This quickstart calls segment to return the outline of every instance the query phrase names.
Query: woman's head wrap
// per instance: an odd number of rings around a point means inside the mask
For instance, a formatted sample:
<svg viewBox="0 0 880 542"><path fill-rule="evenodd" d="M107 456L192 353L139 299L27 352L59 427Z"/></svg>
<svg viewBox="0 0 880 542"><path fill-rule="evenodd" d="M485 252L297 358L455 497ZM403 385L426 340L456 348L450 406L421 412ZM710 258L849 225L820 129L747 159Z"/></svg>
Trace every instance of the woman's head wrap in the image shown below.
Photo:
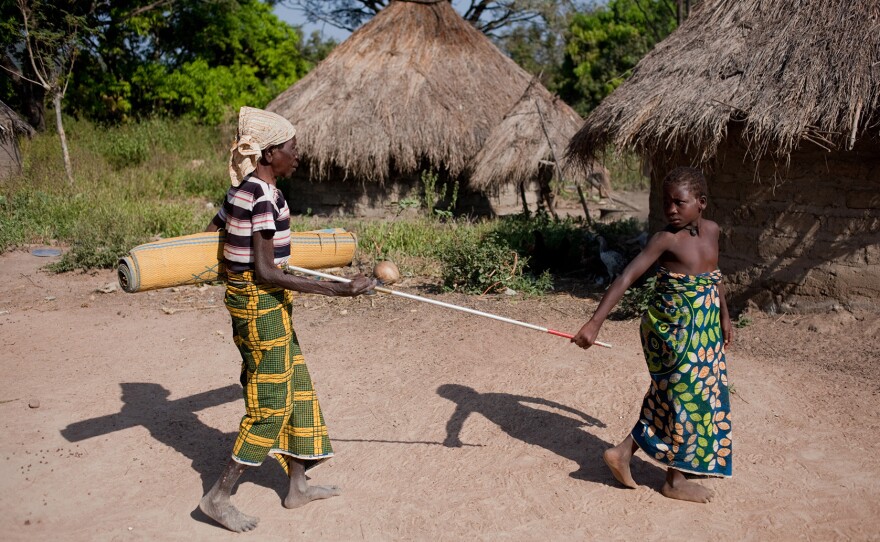
<svg viewBox="0 0 880 542"><path fill-rule="evenodd" d="M246 176L254 171L263 151L272 146L281 144L293 138L297 132L288 120L277 114L263 110L249 107L241 107L240 111L237 138L232 147L229 166L229 170L232 186L238 186Z"/></svg>

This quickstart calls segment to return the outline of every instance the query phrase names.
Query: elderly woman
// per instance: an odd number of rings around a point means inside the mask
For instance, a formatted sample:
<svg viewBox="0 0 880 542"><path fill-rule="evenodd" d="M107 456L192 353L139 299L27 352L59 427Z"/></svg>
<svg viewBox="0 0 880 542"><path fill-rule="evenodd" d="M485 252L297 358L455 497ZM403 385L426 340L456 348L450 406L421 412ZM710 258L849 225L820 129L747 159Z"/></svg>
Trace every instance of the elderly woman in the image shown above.
<svg viewBox="0 0 880 542"><path fill-rule="evenodd" d="M333 455L320 407L291 322L292 291L337 296L357 296L375 287L375 281L360 275L348 283L318 281L286 274L279 267L290 255L290 214L284 196L276 186L276 178L290 176L298 165L295 131L289 120L270 112L243 106L240 111L237 139L231 150L230 167L231 186L221 209L208 226L207 231L225 230L224 258L228 279L225 303L232 318L234 341L242 356L241 382L243 386L246 412L242 419L231 457L220 478L200 502L201 511L232 531L242 532L254 529L259 519L243 514L231 504L231 492L237 480L247 467L260 465L267 455L272 454L289 475L290 483L284 506L292 509L314 500L337 496L341 491L336 486L308 486L305 471Z"/></svg>

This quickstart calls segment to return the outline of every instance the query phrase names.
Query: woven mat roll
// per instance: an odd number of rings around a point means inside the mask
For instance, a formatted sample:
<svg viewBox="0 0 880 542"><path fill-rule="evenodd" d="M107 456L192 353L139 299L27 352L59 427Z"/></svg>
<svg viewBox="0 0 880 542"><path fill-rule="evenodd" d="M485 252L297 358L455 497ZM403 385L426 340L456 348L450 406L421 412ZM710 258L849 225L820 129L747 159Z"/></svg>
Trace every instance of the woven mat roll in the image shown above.
<svg viewBox="0 0 880 542"><path fill-rule="evenodd" d="M201 233L161 240L137 246L119 261L117 273L121 288L129 293L221 280L225 277L222 263L224 236L223 231ZM352 261L357 247L357 240L354 234L343 229L326 229L291 233L291 252L289 264L312 269L346 266Z"/></svg>

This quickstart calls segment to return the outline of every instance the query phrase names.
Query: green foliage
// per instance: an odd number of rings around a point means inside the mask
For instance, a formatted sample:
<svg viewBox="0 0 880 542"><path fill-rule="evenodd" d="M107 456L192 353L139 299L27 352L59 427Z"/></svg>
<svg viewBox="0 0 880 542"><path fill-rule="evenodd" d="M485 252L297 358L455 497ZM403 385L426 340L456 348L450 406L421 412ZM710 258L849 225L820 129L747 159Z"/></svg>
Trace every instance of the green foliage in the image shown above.
<svg viewBox="0 0 880 542"><path fill-rule="evenodd" d="M118 170L139 165L143 163L149 156L149 142L138 133L132 133L120 133L117 137L105 139L102 146L102 154L107 161L113 168Z"/></svg>
<svg viewBox="0 0 880 542"><path fill-rule="evenodd" d="M26 243L58 243L71 247L53 268L58 271L114 266L118 258L134 246L156 237L170 237L202 230L216 210L208 207L221 199L227 182L224 145L218 145L221 130L185 121L154 120L129 126L107 127L66 119L70 136L71 157L76 167L76 184L72 188L58 181L65 175L54 134L43 134L23 142L23 176L0 185L0 253Z"/></svg>
<svg viewBox="0 0 880 542"><path fill-rule="evenodd" d="M594 223L593 228L596 234L603 236L608 242L609 246L622 245L633 239L646 230L645 224L633 217L609 223Z"/></svg>
<svg viewBox="0 0 880 542"><path fill-rule="evenodd" d="M142 97L148 102L162 103L164 112L189 118L213 125L234 117L240 107L246 105L262 107L281 91L295 81L295 77L286 77L266 83L258 77L256 67L247 65L211 66L203 59L197 59L183 65L178 69L152 82L152 92Z"/></svg>
<svg viewBox="0 0 880 542"><path fill-rule="evenodd" d="M529 294L537 294L544 293L552 288L552 279L547 271L536 278L523 272L529 258L522 258L494 232L483 237L469 235L463 236L455 244L448 246L440 256L444 264L442 277L444 288L451 291L460 291L466 293L480 294L503 291L507 288Z"/></svg>
<svg viewBox="0 0 880 542"><path fill-rule="evenodd" d="M678 26L675 0L609 0L606 6L573 17L570 25L563 68L567 78L560 91L563 98L582 114L588 113L627 78L639 60Z"/></svg>
<svg viewBox="0 0 880 542"><path fill-rule="evenodd" d="M417 198L413 198L401 198L397 203L397 211L396 216L398 217L404 212L409 209L418 209L421 205L421 201Z"/></svg>
<svg viewBox="0 0 880 542"><path fill-rule="evenodd" d="M634 153L630 152L626 152L619 154L614 153L613 149L609 149L606 154L606 159L602 162L608 171L613 189L627 191L641 191L650 189L650 179L643 174L640 158Z"/></svg>
<svg viewBox="0 0 880 542"><path fill-rule="evenodd" d="M244 103L260 107L303 76L328 50L331 45L315 35L304 45L299 30L278 19L272 12L274 0L177 0L173 2L155 2L151 0L117 0L97 3L66 0L48 3L36 0L32 2L49 30L68 29L72 17L90 33L88 41L80 44L73 75L67 94L66 111L78 116L97 120L118 122L160 114L190 117L214 125ZM0 3L0 44L16 65L28 66L23 57L23 26L11 2ZM23 111L29 98L24 86L0 84L0 98Z"/></svg>
<svg viewBox="0 0 880 542"><path fill-rule="evenodd" d="M440 183L438 174L433 171L423 171L420 176L423 189L423 199L428 217L436 216L440 218L450 219L457 201L459 186L458 180L454 181L451 195L445 209L438 209L437 205L446 200L446 195L449 187L449 183Z"/></svg>
<svg viewBox="0 0 880 542"><path fill-rule="evenodd" d="M639 285L636 285L626 290L617 308L617 316L624 318L633 318L641 316L649 307L654 295L656 281L656 277L652 276Z"/></svg>
<svg viewBox="0 0 880 542"><path fill-rule="evenodd" d="M734 324L736 328L745 328L753 323L751 319L747 316L741 314L738 319Z"/></svg>
<svg viewBox="0 0 880 542"><path fill-rule="evenodd" d="M515 250L522 256L528 256L528 268L537 275L547 270L554 273L565 272L581 268L583 264L583 256L586 230L582 221L568 217L557 221L544 211L540 211L532 217L522 214L503 217L496 220L493 229L499 239Z"/></svg>

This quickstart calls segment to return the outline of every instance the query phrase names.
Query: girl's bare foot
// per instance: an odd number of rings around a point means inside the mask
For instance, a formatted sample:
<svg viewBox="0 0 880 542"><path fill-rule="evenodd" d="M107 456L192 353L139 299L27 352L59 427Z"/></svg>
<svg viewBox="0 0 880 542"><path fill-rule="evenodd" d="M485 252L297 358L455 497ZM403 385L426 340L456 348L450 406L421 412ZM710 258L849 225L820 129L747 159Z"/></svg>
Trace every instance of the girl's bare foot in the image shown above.
<svg viewBox="0 0 880 542"><path fill-rule="evenodd" d="M635 443L630 435L625 440L618 445L603 452L603 458L616 480L626 487L635 489L639 487L632 477L630 469L630 463L635 447Z"/></svg>
<svg viewBox="0 0 880 542"><path fill-rule="evenodd" d="M282 504L286 507L290 509L302 506L314 500L324 499L340 495L341 493L341 488L334 486L307 486L304 491L297 488L292 487Z"/></svg>
<svg viewBox="0 0 880 542"><path fill-rule="evenodd" d="M707 503L711 501L714 495L712 491L696 483L687 480L681 472L673 469L668 469L667 478L665 483L661 490L661 494L669 498L700 503Z"/></svg>
<svg viewBox="0 0 880 542"><path fill-rule="evenodd" d="M254 517L243 514L232 505L230 500L212 490L212 491L205 495L198 505L203 512L214 520L228 529L235 532L245 532L253 530L257 525L259 519Z"/></svg>

